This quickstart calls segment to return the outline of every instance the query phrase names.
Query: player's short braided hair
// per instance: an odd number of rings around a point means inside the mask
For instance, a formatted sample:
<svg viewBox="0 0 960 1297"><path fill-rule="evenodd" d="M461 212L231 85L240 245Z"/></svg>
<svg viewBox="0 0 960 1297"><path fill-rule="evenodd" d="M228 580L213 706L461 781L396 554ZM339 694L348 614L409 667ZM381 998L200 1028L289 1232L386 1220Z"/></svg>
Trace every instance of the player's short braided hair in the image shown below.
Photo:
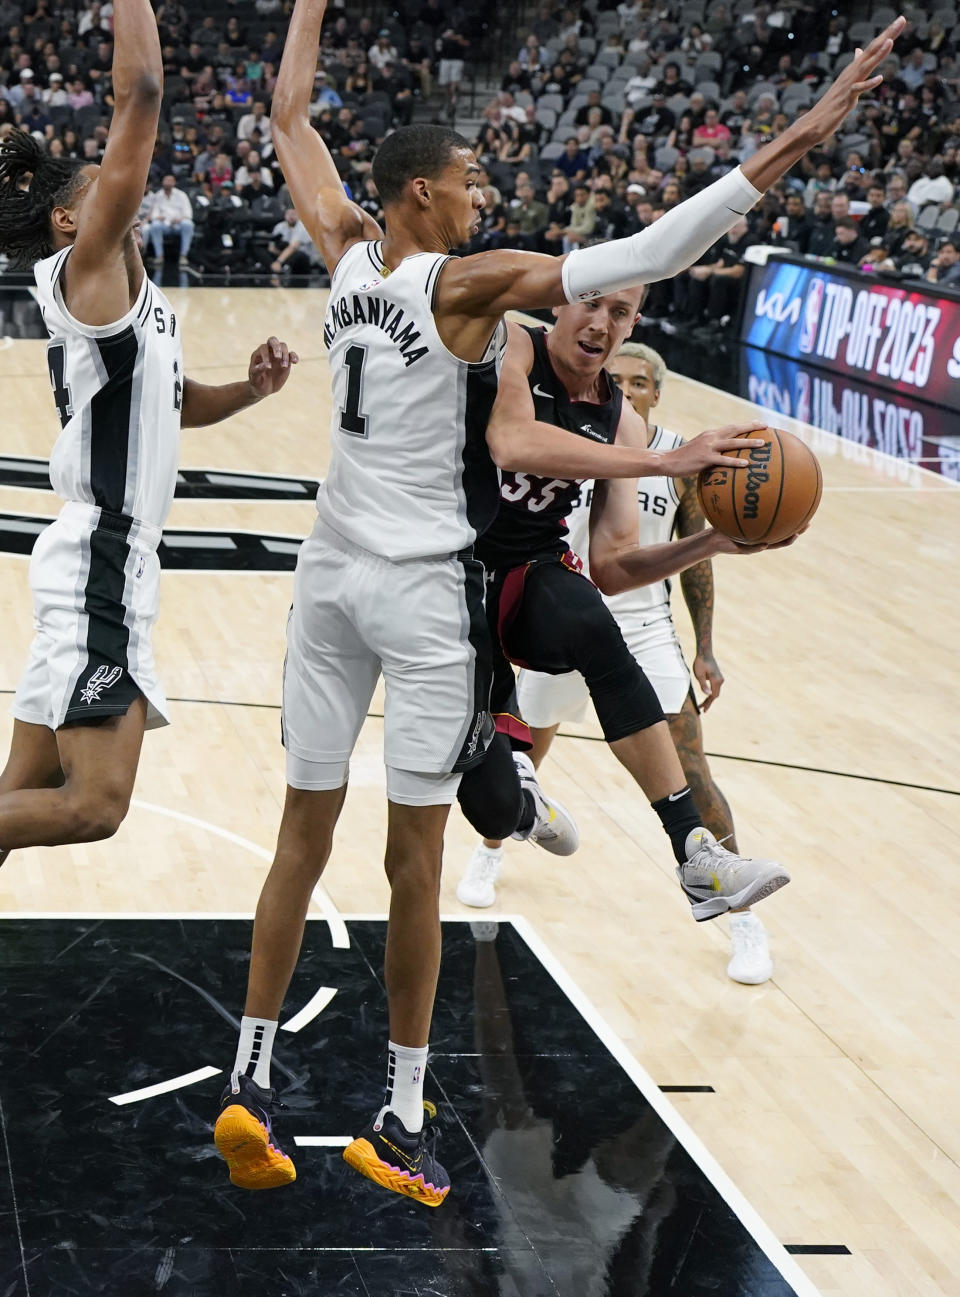
<svg viewBox="0 0 960 1297"><path fill-rule="evenodd" d="M18 129L10 132L0 145L0 251L8 256L14 268L27 268L55 251L50 217L54 207L69 203L79 176L80 162L52 157L43 144L27 131Z"/></svg>
<svg viewBox="0 0 960 1297"><path fill-rule="evenodd" d="M399 128L389 135L377 149L372 165L372 174L381 202L385 206L401 199L407 181L418 177L430 179L438 177L449 164L454 150L472 148L463 136L449 128L435 125L419 124Z"/></svg>
<svg viewBox="0 0 960 1297"><path fill-rule="evenodd" d="M616 355L642 360L651 367L655 388L659 391L662 387L667 374L667 366L662 356L652 348L642 343L636 343L628 341L621 346Z"/></svg>

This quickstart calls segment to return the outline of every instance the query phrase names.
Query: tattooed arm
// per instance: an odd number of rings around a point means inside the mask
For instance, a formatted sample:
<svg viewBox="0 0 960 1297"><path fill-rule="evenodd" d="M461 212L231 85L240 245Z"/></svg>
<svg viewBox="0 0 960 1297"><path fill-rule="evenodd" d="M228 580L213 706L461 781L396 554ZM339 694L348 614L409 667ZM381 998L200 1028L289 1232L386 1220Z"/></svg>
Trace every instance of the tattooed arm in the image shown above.
<svg viewBox="0 0 960 1297"><path fill-rule="evenodd" d="M680 573L681 590L696 634L697 653L693 667L693 672L705 695L701 706L705 712L720 693L724 678L713 654L712 643L712 630L714 603L714 581L711 559L705 559ZM707 525L697 497L697 478L693 476L679 479L680 498L676 526L677 534L680 538L695 534Z"/></svg>

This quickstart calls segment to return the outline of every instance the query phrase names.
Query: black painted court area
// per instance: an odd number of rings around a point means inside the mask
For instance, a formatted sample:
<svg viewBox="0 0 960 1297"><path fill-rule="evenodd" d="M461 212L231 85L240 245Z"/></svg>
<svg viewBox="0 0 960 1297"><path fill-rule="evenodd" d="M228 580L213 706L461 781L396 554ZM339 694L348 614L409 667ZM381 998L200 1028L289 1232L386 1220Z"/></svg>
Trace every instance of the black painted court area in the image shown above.
<svg viewBox="0 0 960 1297"><path fill-rule="evenodd" d="M298 1034L278 1032L275 1079L289 1108L277 1133L299 1167L296 1185L253 1195L231 1187L210 1138L224 1075L120 1108L108 1099L209 1065L230 1071L251 923L237 920L23 920L0 921L0 1297L147 1297L213 1297L240 1292L293 1297L788 1297L793 1291L510 924L447 924L427 1093L439 1106L442 1157L454 1185L445 1205L434 1211L387 1193L349 1171L336 1148L295 1147L294 1136L348 1136L363 1125L381 1101L387 1026L381 975L385 924L350 922L351 949L333 949L326 923L311 922L282 1023L324 986L338 988L330 1005Z"/></svg>

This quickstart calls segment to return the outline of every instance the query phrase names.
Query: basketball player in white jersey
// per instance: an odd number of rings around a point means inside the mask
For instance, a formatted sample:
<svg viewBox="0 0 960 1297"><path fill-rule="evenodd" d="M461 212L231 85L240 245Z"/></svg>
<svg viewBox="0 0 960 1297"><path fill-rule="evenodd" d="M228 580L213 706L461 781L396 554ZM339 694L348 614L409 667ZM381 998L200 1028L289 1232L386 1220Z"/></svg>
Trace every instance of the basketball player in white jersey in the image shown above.
<svg viewBox="0 0 960 1297"><path fill-rule="evenodd" d="M159 565L155 549L175 491L180 427L214 423L284 385L293 358L275 338L255 352L246 381L210 388L184 378L179 324L167 298L146 276L134 227L154 148L162 91L162 63L156 21L148 0L116 0L113 75L115 107L102 165L77 166L54 158L27 132L13 131L0 146L0 248L17 266L34 268L37 298L50 338L46 355L61 429L49 463L53 489L66 502L60 514L38 539L29 566L37 631L11 710L15 719L9 759L0 779L0 863L13 848L96 841L114 833L128 810L144 729L166 723L166 702L155 672L150 635L157 611Z"/></svg>
<svg viewBox="0 0 960 1297"><path fill-rule="evenodd" d="M267 1188L295 1179L293 1164L275 1145L270 1128L270 1061L280 1008L297 960L310 895L327 861L346 790L349 760L379 674L386 679L384 746L389 806L386 869L392 890L384 972L389 1003L388 1084L383 1107L343 1154L350 1165L385 1187L437 1207L450 1188L423 1124L423 1085L441 942L438 901L444 825L463 771L480 761L491 733L486 688L488 641L481 606L482 571L469 550L498 506L497 465L554 476L630 478L652 471L687 474L719 460L731 430L708 433L662 458L639 446L605 446L534 425L500 443L486 439L508 309L559 305L670 276L687 266L760 199L762 192L850 113L903 24L895 24L850 64L809 113L736 170L638 236L555 258L528 253L494 252L458 261L447 253L472 237L483 204L476 160L464 139L441 127L407 127L388 135L372 164L388 234L346 196L332 159L308 117L326 0L296 0L271 111L272 138L298 213L332 276L326 323L335 408L330 471L318 496L318 521L298 560L284 687L284 727L288 787L276 854L258 904L241 1037L214 1136L236 1185ZM665 726L650 759L670 788L684 789L682 771Z"/></svg>
<svg viewBox="0 0 960 1297"><path fill-rule="evenodd" d="M713 778L704 750L699 710L693 696L690 671L684 659L671 614L669 578L604 599L617 622L628 647L657 693L685 775L707 828L732 851L736 851L731 810ZM590 690L579 672L556 675L522 669L518 684L519 709L531 730L533 764L540 766L562 722L583 720ZM697 495L696 478L645 477L638 481L639 546L663 545L703 531L705 523ZM666 367L661 355L646 345L626 342L606 365L607 373L647 425L647 445L655 451L675 449L684 439L651 422L650 415L660 398ZM697 650L693 671L705 694L704 711L717 699L724 681L712 649L714 586L711 560L706 558L680 572L680 583L696 634ZM730 928L733 952L727 971L733 980L754 984L769 980L772 970L765 928L748 908L731 912ZM457 895L463 904L484 908L494 904L503 843L491 840L478 845L458 885ZM583 574L588 576L589 528L594 482L583 482L573 506L565 513L570 549L584 560ZM563 354L574 341L559 330L557 348Z"/></svg>

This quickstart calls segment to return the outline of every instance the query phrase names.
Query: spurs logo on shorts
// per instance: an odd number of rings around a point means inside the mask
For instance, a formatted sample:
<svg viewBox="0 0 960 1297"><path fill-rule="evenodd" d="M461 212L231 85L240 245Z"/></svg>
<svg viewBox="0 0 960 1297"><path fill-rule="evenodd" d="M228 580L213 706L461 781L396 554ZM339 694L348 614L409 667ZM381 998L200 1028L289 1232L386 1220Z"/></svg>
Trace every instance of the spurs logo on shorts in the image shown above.
<svg viewBox="0 0 960 1297"><path fill-rule="evenodd" d="M123 676L123 670L120 666L109 667L101 664L94 672L80 694L81 701L89 705L99 701L102 693L113 686Z"/></svg>

